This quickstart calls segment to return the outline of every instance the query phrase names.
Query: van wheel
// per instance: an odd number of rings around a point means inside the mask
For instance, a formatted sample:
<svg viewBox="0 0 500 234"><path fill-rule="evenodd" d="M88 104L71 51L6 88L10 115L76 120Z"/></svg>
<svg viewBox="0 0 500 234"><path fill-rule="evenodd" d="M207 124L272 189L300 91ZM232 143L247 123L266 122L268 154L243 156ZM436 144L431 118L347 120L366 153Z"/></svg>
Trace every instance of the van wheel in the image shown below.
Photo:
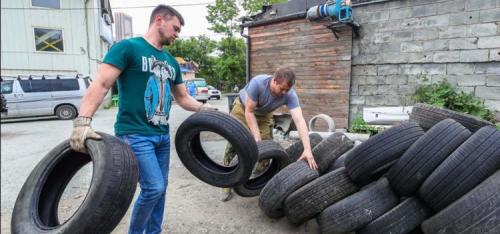
<svg viewBox="0 0 500 234"><path fill-rule="evenodd" d="M77 114L76 108L70 105L62 105L56 108L56 115L59 119L64 120L70 120L75 118Z"/></svg>

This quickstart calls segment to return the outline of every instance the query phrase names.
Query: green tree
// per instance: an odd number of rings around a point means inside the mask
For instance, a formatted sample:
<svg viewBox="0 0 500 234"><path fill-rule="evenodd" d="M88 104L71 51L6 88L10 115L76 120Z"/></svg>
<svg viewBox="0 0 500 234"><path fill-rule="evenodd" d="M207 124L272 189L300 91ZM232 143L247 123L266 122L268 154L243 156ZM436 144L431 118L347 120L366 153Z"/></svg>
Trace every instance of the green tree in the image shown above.
<svg viewBox="0 0 500 234"><path fill-rule="evenodd" d="M242 0L241 4L243 8L247 13L248 16L253 15L261 11L263 6L272 5L272 4L281 3L287 2L287 0Z"/></svg>
<svg viewBox="0 0 500 234"><path fill-rule="evenodd" d="M236 18L238 17L239 11L235 0L216 0L215 5L211 4L207 6L208 11L208 15L206 18L211 25L210 30L216 33L222 33L229 37L233 36L233 33L239 31L239 26L237 23Z"/></svg>
<svg viewBox="0 0 500 234"><path fill-rule="evenodd" d="M218 49L221 53L215 64L216 77L224 82L224 90L229 91L236 85L243 87L245 83L245 66L246 62L245 49L245 43L242 38L228 37L221 40L218 45Z"/></svg>
<svg viewBox="0 0 500 234"><path fill-rule="evenodd" d="M166 48L173 56L177 57L181 57L185 59L195 61L199 66L199 70L196 77L210 78L215 77L214 66L216 59L215 57L211 55L216 50L217 46L216 42L203 35L204 36L192 37L185 39L180 39L176 40L172 45Z"/></svg>

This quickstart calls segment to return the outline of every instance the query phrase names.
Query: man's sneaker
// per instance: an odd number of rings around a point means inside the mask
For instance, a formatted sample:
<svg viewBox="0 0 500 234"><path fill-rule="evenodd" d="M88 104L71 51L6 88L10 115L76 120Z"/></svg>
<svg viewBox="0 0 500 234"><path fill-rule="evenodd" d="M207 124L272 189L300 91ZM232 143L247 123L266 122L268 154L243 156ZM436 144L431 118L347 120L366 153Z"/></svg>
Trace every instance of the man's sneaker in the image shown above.
<svg viewBox="0 0 500 234"><path fill-rule="evenodd" d="M223 188L223 189L220 200L223 202L229 201L232 197L232 193L231 188Z"/></svg>

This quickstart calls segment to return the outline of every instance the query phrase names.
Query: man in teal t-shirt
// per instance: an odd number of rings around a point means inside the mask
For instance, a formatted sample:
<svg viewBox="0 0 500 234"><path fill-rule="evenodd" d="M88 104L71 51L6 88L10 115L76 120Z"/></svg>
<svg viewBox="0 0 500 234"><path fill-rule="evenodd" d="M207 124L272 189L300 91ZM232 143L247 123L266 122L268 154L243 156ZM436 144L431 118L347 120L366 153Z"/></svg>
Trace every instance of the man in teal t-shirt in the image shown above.
<svg viewBox="0 0 500 234"><path fill-rule="evenodd" d="M92 117L101 103L104 97L115 81L118 81L119 107L115 125L115 134L130 146L137 158L141 191L134 205L130 222L129 233L160 233L165 204L165 194L168 182L170 143L168 119L173 95L180 106L186 110L195 111L215 109L206 104L203 105L187 94L185 85L182 81L180 68L175 58L163 49L163 45L170 45L177 37L184 23L182 16L172 7L164 5L159 5L152 11L148 32L142 37L134 38L122 41L111 47L97 73L95 81L92 82L82 100L79 115L74 121L74 127L70 140L71 147L76 151L85 152L85 138L101 139L101 137L93 131L90 125Z"/></svg>

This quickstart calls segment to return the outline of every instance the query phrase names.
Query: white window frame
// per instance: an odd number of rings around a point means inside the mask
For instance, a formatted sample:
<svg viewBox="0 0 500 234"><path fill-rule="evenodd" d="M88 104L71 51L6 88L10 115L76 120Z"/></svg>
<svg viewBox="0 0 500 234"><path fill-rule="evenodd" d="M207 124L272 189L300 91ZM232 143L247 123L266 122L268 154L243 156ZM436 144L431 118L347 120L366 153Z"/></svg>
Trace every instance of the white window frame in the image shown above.
<svg viewBox="0 0 500 234"><path fill-rule="evenodd" d="M35 53L44 53L57 54L61 54L65 53L65 45L64 40L65 42L64 35L64 30L61 28L46 27L40 26L33 26L32 29L34 42L33 40L33 44ZM61 32L61 36L63 43L62 42L63 47L61 52L55 51L38 51L36 47L36 40L35 29L43 29L56 30L60 30Z"/></svg>

